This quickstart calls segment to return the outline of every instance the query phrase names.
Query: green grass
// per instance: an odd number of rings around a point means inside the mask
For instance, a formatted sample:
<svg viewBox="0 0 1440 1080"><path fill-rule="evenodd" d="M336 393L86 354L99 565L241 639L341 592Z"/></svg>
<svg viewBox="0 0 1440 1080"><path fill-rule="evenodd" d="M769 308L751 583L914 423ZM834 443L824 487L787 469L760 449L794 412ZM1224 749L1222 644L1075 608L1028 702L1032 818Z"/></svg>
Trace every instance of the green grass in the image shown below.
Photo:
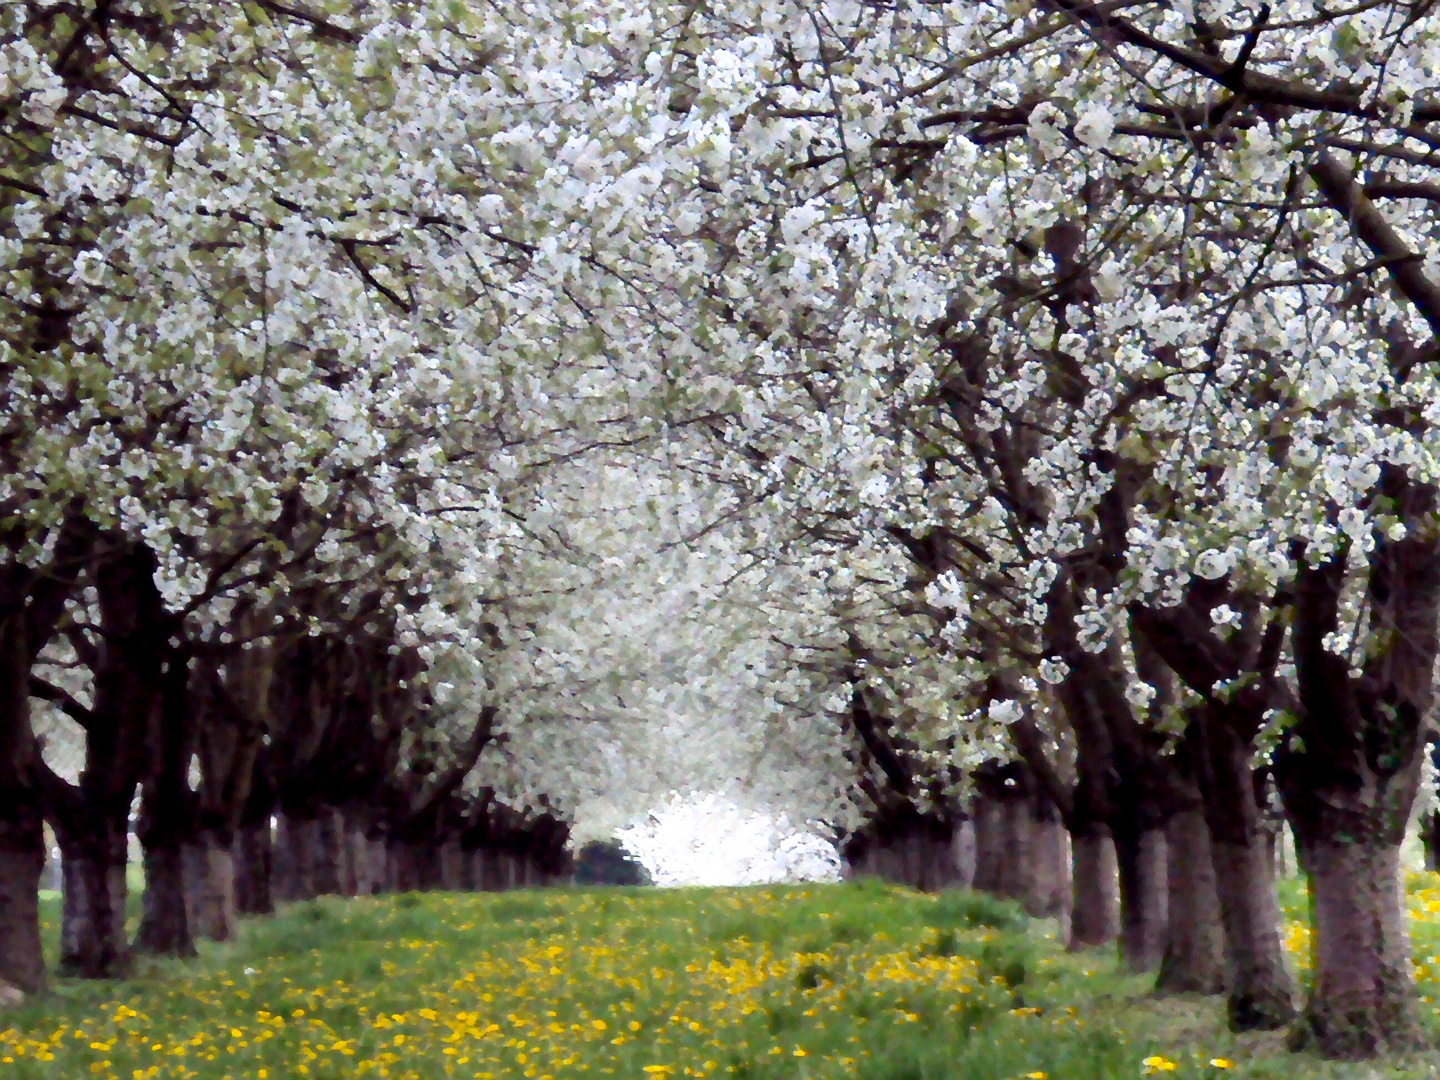
<svg viewBox="0 0 1440 1080"><path fill-rule="evenodd" d="M273 919L247 920L240 942L205 946L192 963L146 962L122 985L59 981L50 994L0 1018L0 1079L184 1077L198 1080L381 1077L414 1080L442 1078L680 1077L896 1080L1014 1080L1043 1073L1052 1080L1135 1078L1156 1072L1144 1059L1162 1057L1175 1077L1434 1077L1429 1060L1337 1067L1285 1051L1281 1035L1232 1036L1225 1031L1217 999L1154 998L1145 979L1118 974L1108 955L1067 955L1053 938L1054 924L1027 920L1015 907L970 893L930 897L872 882L845 885L703 890L601 889L321 901L292 907ZM1413 890L1423 993L1435 989L1425 950L1440 947L1429 905L1440 915L1440 893L1428 877ZM55 900L46 898L47 932L54 936ZM1303 907L1303 894L1289 886L1286 907Z"/></svg>

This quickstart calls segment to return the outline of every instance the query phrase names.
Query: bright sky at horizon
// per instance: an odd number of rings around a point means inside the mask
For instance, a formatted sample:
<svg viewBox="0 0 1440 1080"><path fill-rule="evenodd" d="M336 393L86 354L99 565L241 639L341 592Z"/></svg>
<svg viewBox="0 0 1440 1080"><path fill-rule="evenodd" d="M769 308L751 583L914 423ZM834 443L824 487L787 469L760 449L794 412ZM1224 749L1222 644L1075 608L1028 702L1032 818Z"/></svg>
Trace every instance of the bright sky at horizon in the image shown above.
<svg viewBox="0 0 1440 1080"><path fill-rule="evenodd" d="M658 886L702 885L707 886L743 885L790 881L840 881L841 860L835 845L816 828L793 822L785 814L746 808L714 792L673 798L670 803L652 811L645 821L618 832L617 836L645 866Z"/></svg>

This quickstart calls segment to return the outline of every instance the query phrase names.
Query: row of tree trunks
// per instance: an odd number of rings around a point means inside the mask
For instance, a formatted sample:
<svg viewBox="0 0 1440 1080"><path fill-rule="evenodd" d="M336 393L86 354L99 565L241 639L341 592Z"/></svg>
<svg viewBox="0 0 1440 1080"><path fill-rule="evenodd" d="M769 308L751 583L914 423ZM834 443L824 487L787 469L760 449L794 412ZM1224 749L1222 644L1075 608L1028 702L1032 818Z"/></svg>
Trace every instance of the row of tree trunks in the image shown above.
<svg viewBox="0 0 1440 1080"><path fill-rule="evenodd" d="M866 846L847 864L851 876L873 876L929 892L968 887L973 879L973 867L965 864L963 841L954 835L948 837L922 833L890 838Z"/></svg>

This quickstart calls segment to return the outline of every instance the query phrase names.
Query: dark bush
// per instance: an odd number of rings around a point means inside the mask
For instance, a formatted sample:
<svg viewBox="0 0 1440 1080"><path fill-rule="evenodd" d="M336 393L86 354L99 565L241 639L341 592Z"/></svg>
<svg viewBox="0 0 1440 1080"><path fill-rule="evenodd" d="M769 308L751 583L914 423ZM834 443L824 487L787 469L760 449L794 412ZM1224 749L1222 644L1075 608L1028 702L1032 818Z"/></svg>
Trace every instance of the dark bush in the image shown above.
<svg viewBox="0 0 1440 1080"><path fill-rule="evenodd" d="M576 858L574 880L577 885L604 885L631 886L652 885L653 881L645 867L628 852L617 840L587 842L580 850Z"/></svg>

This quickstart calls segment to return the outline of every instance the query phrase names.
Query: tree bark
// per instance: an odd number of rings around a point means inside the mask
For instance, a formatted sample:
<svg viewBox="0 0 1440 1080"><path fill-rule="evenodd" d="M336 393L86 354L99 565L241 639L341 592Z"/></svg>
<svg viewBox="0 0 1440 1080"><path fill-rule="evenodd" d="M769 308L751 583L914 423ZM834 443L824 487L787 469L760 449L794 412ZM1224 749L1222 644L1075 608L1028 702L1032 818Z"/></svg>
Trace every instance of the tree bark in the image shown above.
<svg viewBox="0 0 1440 1080"><path fill-rule="evenodd" d="M235 890L235 870L232 845L224 842L224 838L205 831L185 849L187 912L196 936L216 941L228 941L234 938L237 927L237 916Z"/></svg>
<svg viewBox="0 0 1440 1080"><path fill-rule="evenodd" d="M483 891L492 892L501 891L506 887L505 876L504 858L502 853L493 847L482 848L482 860L481 887Z"/></svg>
<svg viewBox="0 0 1440 1080"><path fill-rule="evenodd" d="M387 890L386 872L387 845L385 840L379 836L366 840L366 877L364 885L366 895L379 895Z"/></svg>
<svg viewBox="0 0 1440 1080"><path fill-rule="evenodd" d="M318 820L312 816L299 816L287 812L279 814L275 846L275 864L278 899L286 901L304 901L314 899L318 894L316 883L316 865L320 844Z"/></svg>
<svg viewBox="0 0 1440 1080"><path fill-rule="evenodd" d="M344 824L343 840L344 844L343 879L341 883L342 895L353 897L368 894L362 891L362 882L365 878L365 866L368 855L367 841L363 830L350 822L347 818Z"/></svg>
<svg viewBox="0 0 1440 1080"><path fill-rule="evenodd" d="M1419 1045L1416 993L1409 958L1398 857L1419 783L1426 746L1425 721L1434 703L1433 675L1440 642L1440 529L1436 523L1437 493L1432 486L1413 483L1401 470L1385 465L1378 491L1408 530L1398 541L1377 532L1368 555L1369 649L1358 674L1349 660L1326 647L1338 627L1347 574L1345 553L1317 564L1298 561L1292 629L1300 712L1292 740L1278 748L1275 770L1313 889L1315 971L1305 1028L1327 1058L1356 1059Z"/></svg>
<svg viewBox="0 0 1440 1080"><path fill-rule="evenodd" d="M1202 729L1201 784L1205 814L1211 837L1211 856L1224 929L1229 1024L1234 1031L1277 1030L1295 1017L1295 986L1286 962L1281 935L1281 915L1274 873L1259 809L1255 801L1248 739L1241 738L1236 728L1255 726L1235 721L1221 708L1210 708L1199 719Z"/></svg>
<svg viewBox="0 0 1440 1080"><path fill-rule="evenodd" d="M266 821L243 825L238 831L234 847L235 855L235 896L237 913L248 915L267 915L275 912L271 885L273 852L270 822Z"/></svg>
<svg viewBox="0 0 1440 1080"><path fill-rule="evenodd" d="M1313 890L1315 958L1314 986L1306 1020L1325 1055L1333 1058L1360 1059L1393 1049L1415 1049L1423 1045L1417 1014L1398 845L1326 842L1306 846Z"/></svg>
<svg viewBox="0 0 1440 1080"><path fill-rule="evenodd" d="M129 971L130 957L125 929L126 883L126 835L123 827L114 827L100 825L99 836L61 836L62 858L62 910L60 972L83 978L121 978Z"/></svg>
<svg viewBox="0 0 1440 1080"><path fill-rule="evenodd" d="M1168 923L1166 874L1167 856L1164 829L1154 828L1117 838L1116 853L1119 876L1121 913L1121 955L1127 967L1134 972L1157 972L1163 956Z"/></svg>
<svg viewBox="0 0 1440 1080"><path fill-rule="evenodd" d="M440 874L440 886L445 891L460 891L465 888L464 875L464 855L458 840L451 839L441 844L439 852Z"/></svg>
<svg viewBox="0 0 1440 1080"><path fill-rule="evenodd" d="M1018 792L1013 796L1000 802L997 862L997 873L993 891L999 896L1024 902L1029 901L1035 891L1035 823L1032 801L1028 793Z"/></svg>
<svg viewBox="0 0 1440 1080"><path fill-rule="evenodd" d="M28 994L44 989L45 973L41 945L38 893L45 857L43 814L34 775L37 753L29 716L30 651L27 645L26 611L18 602L0 609L0 989L7 986Z"/></svg>
<svg viewBox="0 0 1440 1080"><path fill-rule="evenodd" d="M145 846L144 854L145 884L142 919L135 943L136 949L150 954L189 957L196 955L187 908L183 849L178 845L157 844Z"/></svg>
<svg viewBox="0 0 1440 1080"><path fill-rule="evenodd" d="M190 830L193 796L188 787L192 715L188 691L189 673L186 655L173 647L167 649L161 692L161 716L151 753L152 765L142 784L141 811L137 831L142 846L145 874L142 921L135 942L136 949L154 955L189 957L196 955L188 918L184 866L184 847Z"/></svg>
<svg viewBox="0 0 1440 1080"><path fill-rule="evenodd" d="M1031 877L1032 889L1026 900L1027 912L1037 917L1065 916L1071 896L1068 834L1057 814L1052 811L1045 818L1037 817L1033 825L1032 852L1034 867Z"/></svg>
<svg viewBox="0 0 1440 1080"><path fill-rule="evenodd" d="M314 887L317 895L343 895L346 850L344 820L340 811L331 807L322 807L316 819L315 834Z"/></svg>
<svg viewBox="0 0 1440 1080"><path fill-rule="evenodd" d="M398 838L392 838L387 841L386 854L386 886L388 892L413 892L420 888L420 873L414 844Z"/></svg>
<svg viewBox="0 0 1440 1080"><path fill-rule="evenodd" d="M1208 829L1202 811L1197 806L1174 813L1166 827L1168 918L1166 943L1157 984L1159 990L1174 993L1218 994L1225 989L1225 961L1224 936Z"/></svg>
<svg viewBox="0 0 1440 1080"><path fill-rule="evenodd" d="M960 889L973 889L977 869L976 848L976 830L974 820L968 816L959 821L952 839L952 855L956 868L956 875L953 886Z"/></svg>
<svg viewBox="0 0 1440 1080"><path fill-rule="evenodd" d="M1118 938L1120 919L1117 860L1114 844L1107 830L1093 826L1088 830L1071 838L1073 899L1069 948L1073 950L1109 945Z"/></svg>
<svg viewBox="0 0 1440 1080"><path fill-rule="evenodd" d="M975 799L972 813L975 833L975 871L973 877L973 889L984 892L996 892L1003 877L1003 864L1006 858L1003 834L1004 807L996 800L980 795Z"/></svg>

